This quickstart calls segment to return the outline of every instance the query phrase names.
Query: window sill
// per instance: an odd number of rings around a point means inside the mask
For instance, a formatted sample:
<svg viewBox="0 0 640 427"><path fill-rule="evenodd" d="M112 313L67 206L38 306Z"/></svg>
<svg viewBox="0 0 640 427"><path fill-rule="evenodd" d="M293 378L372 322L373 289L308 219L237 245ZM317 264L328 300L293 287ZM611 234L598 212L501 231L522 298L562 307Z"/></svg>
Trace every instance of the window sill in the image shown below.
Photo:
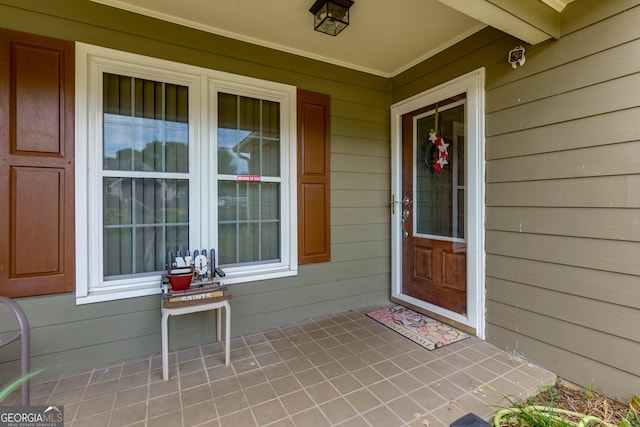
<svg viewBox="0 0 640 427"><path fill-rule="evenodd" d="M76 305L80 305L94 303L112 301L161 294L161 276L152 276L143 282L137 283L120 283L116 285L99 287L94 289L89 289L86 296L76 295ZM226 275L222 280L223 284L228 285L288 277L297 275L297 269L292 269L285 266L274 266L274 267L251 271L241 270L225 269Z"/></svg>
<svg viewBox="0 0 640 427"><path fill-rule="evenodd" d="M226 275L223 279L223 283L229 285L233 284L250 282L295 276L297 275L297 269L293 269L287 266L279 266L277 267L269 268L253 271L249 271L245 270L241 271L235 271L231 269L224 268Z"/></svg>
<svg viewBox="0 0 640 427"><path fill-rule="evenodd" d="M161 289L160 282L161 276L154 276L149 280L142 283L113 286L107 286L89 289L86 296L76 295L76 305L80 305L100 302L104 302L152 295L161 294Z"/></svg>

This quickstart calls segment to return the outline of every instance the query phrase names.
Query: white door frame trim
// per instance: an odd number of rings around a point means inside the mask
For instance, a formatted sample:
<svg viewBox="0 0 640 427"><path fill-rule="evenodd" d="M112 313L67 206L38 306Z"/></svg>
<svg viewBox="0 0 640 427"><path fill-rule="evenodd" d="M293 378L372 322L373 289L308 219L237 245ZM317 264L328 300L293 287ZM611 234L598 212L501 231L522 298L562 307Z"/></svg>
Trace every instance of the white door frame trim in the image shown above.
<svg viewBox="0 0 640 427"><path fill-rule="evenodd" d="M402 293L402 249L401 208L395 205L395 213L391 213L392 297L395 301L404 302L475 329L477 337L485 339L485 291L486 263L485 240L485 182L484 91L485 69L481 68L392 105L391 110L391 186L392 200L402 200L402 115L466 91L466 136L468 144L467 156L468 160L467 168L468 180L465 198L467 211L466 229L467 249L467 313L462 315L422 301Z"/></svg>

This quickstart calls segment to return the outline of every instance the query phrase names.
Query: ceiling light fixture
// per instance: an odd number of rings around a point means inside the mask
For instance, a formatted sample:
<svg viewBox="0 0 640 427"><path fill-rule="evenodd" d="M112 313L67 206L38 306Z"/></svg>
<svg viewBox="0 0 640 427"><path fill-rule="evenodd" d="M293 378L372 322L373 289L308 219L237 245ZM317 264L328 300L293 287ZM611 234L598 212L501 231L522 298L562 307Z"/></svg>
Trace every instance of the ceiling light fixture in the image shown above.
<svg viewBox="0 0 640 427"><path fill-rule="evenodd" d="M349 9L353 4L354 0L317 0L309 10L314 16L314 30L334 36L338 34L349 25Z"/></svg>

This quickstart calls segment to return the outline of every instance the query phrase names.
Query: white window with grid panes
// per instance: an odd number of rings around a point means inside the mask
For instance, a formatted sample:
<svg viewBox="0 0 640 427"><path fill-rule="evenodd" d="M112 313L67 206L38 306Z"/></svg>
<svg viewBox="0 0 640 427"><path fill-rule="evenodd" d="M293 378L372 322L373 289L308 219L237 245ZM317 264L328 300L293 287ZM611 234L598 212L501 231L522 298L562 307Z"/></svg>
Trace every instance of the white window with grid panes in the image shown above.
<svg viewBox="0 0 640 427"><path fill-rule="evenodd" d="M76 47L76 160L76 232L77 272L76 299L79 304L160 293L160 276L167 267L167 253L215 249L216 264L225 270L227 284L296 275L295 91L294 87L78 43Z"/></svg>

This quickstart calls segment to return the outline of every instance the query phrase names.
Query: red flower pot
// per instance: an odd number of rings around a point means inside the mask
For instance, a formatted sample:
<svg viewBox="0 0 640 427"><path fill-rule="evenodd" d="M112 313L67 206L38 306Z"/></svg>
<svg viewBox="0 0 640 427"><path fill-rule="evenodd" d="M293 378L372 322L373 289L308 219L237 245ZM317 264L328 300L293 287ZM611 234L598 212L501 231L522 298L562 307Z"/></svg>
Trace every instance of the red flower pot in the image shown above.
<svg viewBox="0 0 640 427"><path fill-rule="evenodd" d="M187 269L174 269L168 273L168 277L173 291L179 291L189 289L193 276L193 271L191 268Z"/></svg>

